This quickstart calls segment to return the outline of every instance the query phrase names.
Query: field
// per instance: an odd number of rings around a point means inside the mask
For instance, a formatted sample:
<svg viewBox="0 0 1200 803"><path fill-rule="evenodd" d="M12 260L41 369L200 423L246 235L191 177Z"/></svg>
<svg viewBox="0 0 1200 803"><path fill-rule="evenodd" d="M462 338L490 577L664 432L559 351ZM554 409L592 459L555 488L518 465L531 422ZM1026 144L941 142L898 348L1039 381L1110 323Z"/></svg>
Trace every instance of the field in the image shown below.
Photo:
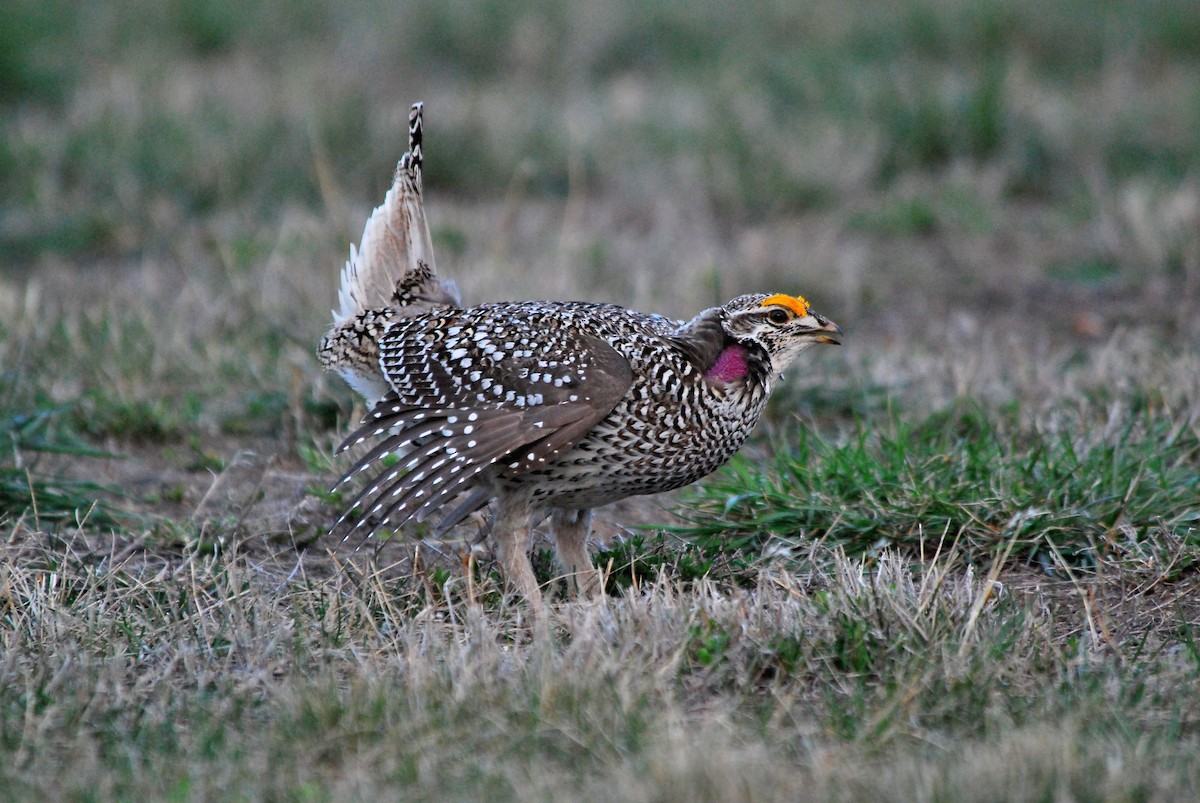
<svg viewBox="0 0 1200 803"><path fill-rule="evenodd" d="M1200 5L1190 2L930 0L723 4L454 1L438 3L12 0L0 7L0 640L0 798L17 799L1179 800L1200 798ZM682 318L746 291L801 293L846 331L845 346L806 351L740 457L693 488L598 510L595 544L609 594L597 603L567 600L545 549L534 558L552 605L544 621L506 597L475 523L444 543L403 535L355 548L325 533L340 504L328 488L348 463L333 450L363 411L340 380L320 373L314 350L329 321L338 272L403 149L407 106L426 102L426 195L440 267L473 300L564 298L606 300Z"/></svg>

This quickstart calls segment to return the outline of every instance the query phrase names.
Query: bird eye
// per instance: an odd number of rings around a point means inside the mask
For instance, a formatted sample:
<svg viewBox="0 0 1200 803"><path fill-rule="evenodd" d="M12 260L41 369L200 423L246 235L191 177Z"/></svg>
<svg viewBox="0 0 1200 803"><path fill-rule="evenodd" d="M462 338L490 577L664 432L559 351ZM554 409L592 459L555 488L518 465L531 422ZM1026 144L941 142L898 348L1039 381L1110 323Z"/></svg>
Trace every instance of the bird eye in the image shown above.
<svg viewBox="0 0 1200 803"><path fill-rule="evenodd" d="M773 323L781 325L787 323L789 319L789 315L785 310L778 308L771 310L768 314L768 320Z"/></svg>

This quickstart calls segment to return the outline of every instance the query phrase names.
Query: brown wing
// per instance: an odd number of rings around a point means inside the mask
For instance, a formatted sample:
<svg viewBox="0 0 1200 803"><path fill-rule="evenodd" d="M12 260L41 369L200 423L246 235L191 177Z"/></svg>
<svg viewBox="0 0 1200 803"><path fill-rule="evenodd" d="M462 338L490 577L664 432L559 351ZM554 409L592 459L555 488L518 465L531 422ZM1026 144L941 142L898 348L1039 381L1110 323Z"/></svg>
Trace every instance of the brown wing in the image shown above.
<svg viewBox="0 0 1200 803"><path fill-rule="evenodd" d="M552 315L525 318L528 305L490 305L397 321L380 340L380 364L392 388L339 450L379 437L384 439L361 458L338 484L396 455L400 461L378 473L349 505L367 504L354 528L398 527L411 517L421 520L479 482L481 474L491 468L490 474L516 476L546 462L579 442L615 405L630 387L632 375L628 362L604 340Z"/></svg>

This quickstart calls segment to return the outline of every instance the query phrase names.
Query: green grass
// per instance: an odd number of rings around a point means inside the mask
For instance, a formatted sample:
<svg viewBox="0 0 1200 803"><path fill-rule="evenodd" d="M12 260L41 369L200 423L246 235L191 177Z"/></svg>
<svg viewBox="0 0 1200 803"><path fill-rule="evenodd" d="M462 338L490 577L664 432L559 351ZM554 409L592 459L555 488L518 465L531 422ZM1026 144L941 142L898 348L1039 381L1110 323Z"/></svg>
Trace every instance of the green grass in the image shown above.
<svg viewBox="0 0 1200 803"><path fill-rule="evenodd" d="M0 116L5 122L0 178L6 197L25 198L33 215L4 227L5 254L20 262L45 250L122 253L154 241L155 225L145 214L156 204L177 205L186 215L207 215L238 202L270 215L283 203L321 204L320 161L358 198L378 190L397 145L394 128L370 116L400 113L410 95L471 82L475 92L438 114L440 159L430 160L430 176L451 190L501 196L525 166L528 192L556 198L569 192L568 157L576 158L588 187L615 180L604 167L620 157L665 178L697 159L707 172L706 191L723 212L744 218L832 205L848 180L796 150L839 133L870 165L858 174L871 186L913 172L939 172L962 162L1006 165L1010 192L1062 198L1086 188L1097 146L1106 170L1123 178L1149 173L1179 180L1200 151L1194 105L1176 101L1196 93L1195 13L1183 2L1159 2L1140 12L1119 4L968 3L950 7L920 1L886 9L857 4L840 13L761 5L739 15L716 3L691 4L687 10L624 3L609 25L586 38L583 6L568 2L542 8L521 4L478 2L338 13L319 2L241 10L227 3L121 1L83 14L51 14L46 4L16 3L6 10L12 35ZM248 107L230 94L236 75L203 83L191 104L171 104L187 65L245 56L258 73L274 74L280 67L267 55L269 41L290 41L308 53L293 66L322 104L299 103L267 83L252 88L263 100ZM1025 101L1031 88L1067 108L1103 90L1108 58L1121 55L1142 90L1121 110L1060 119ZM66 129L52 132L54 122L97 78L80 65L101 60L128 82L128 94L91 105ZM379 31L390 46L348 63L337 56L337 42L353 43L366 29ZM385 101L368 89L375 75L390 71L404 77ZM587 134L570 142L561 123L568 106ZM630 94L630 112L613 113L613 84ZM535 47L537 40L573 42L572 48ZM31 184L30 163L52 181Z"/></svg>
<svg viewBox="0 0 1200 803"><path fill-rule="evenodd" d="M894 420L861 424L838 443L797 430L794 446L779 448L770 467L740 457L699 488L689 507L690 524L679 532L707 544L760 552L772 538L819 538L855 554L899 546L915 553L934 549L943 541L953 541L966 553L984 561L998 551L1053 566L1061 559L1093 566L1109 553L1140 554L1178 547L1185 557L1169 563L1172 573L1190 571L1200 547L1200 439L1190 426L1146 414L1133 414L1109 427L1110 435L1093 443L1093 422L1081 422L1067 430L1053 431L1015 424L1015 415L1001 417L968 407L948 411L914 424Z"/></svg>
<svg viewBox="0 0 1200 803"><path fill-rule="evenodd" d="M107 455L76 437L58 432L56 424L62 413L61 409L43 408L30 413L18 413L0 408L0 434L4 439L4 450L0 462L0 521L29 517L40 526L57 527L87 524L93 527L115 527L116 522L100 499L112 496L113 490L97 483L66 476L47 474L39 470L39 458L50 454L80 457L99 457Z"/></svg>

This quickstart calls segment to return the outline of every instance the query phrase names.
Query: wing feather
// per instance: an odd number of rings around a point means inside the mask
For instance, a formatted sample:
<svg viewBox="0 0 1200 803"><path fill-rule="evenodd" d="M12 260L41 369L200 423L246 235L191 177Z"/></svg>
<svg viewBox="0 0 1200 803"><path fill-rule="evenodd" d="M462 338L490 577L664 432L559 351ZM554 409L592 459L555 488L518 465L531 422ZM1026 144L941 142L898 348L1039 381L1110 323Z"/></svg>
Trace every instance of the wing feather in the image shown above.
<svg viewBox="0 0 1200 803"><path fill-rule="evenodd" d="M507 316L504 304L399 320L380 341L380 363L392 389L344 442L338 451L383 437L347 471L336 487L398 453L402 462L380 469L352 501L338 523L349 521L354 508L365 505L351 531L398 528L411 519L422 520L467 491L472 495L446 516L443 526L449 526L480 507L493 493L490 484L500 477L516 477L548 463L583 439L615 406L631 385L632 373L627 361L606 340L575 327Z"/></svg>

